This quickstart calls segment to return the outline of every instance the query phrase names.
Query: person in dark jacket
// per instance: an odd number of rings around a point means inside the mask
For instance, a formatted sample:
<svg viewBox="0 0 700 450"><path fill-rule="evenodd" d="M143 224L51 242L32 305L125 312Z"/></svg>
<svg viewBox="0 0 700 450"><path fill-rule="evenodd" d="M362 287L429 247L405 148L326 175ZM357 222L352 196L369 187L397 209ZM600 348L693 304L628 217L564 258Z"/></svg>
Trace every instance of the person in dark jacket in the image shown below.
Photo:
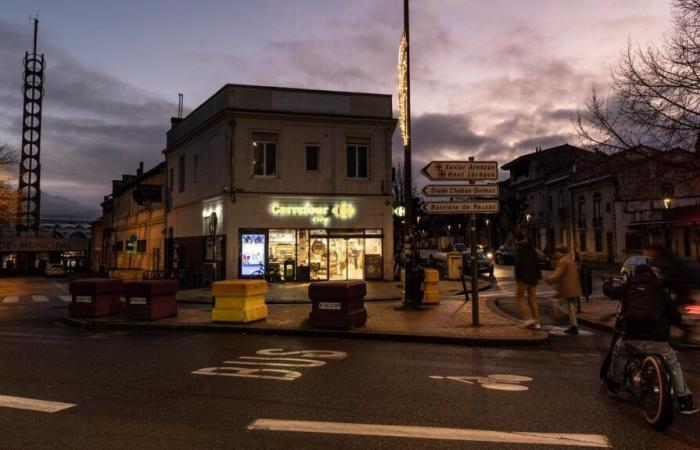
<svg viewBox="0 0 700 450"><path fill-rule="evenodd" d="M538 306L536 296L536 287L539 281L542 277L536 250L532 245L525 237L523 233L516 234L516 244L513 251L514 265L514 273L517 285L516 298L525 326L536 329L540 328L540 320ZM527 293L531 319L527 319L528 315L528 310L524 298L527 291Z"/></svg>
<svg viewBox="0 0 700 450"><path fill-rule="evenodd" d="M626 364L630 356L645 354L658 354L664 358L671 372L675 394L682 414L692 414L699 411L693 400L692 394L685 382L680 364L675 353L669 344L670 323L680 323L680 315L673 305L670 297L651 267L647 265L641 265L636 267L634 276L626 283L618 287L611 287L607 282L603 287L604 293L612 298L621 300L621 321L622 335L613 348L612 359L607 376L606 385L610 394L616 394L623 380Z"/></svg>

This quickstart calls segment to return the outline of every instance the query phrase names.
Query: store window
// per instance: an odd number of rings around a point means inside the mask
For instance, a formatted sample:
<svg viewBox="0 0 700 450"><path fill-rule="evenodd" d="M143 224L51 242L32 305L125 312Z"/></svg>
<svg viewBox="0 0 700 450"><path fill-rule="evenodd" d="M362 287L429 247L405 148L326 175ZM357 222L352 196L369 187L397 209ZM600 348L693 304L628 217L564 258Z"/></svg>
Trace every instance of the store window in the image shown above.
<svg viewBox="0 0 700 450"><path fill-rule="evenodd" d="M365 238L365 279L382 279L382 238Z"/></svg>
<svg viewBox="0 0 700 450"><path fill-rule="evenodd" d="M253 136L253 175L260 177L274 177L277 173L277 139L276 135L268 134L257 134Z"/></svg>
<svg viewBox="0 0 700 450"><path fill-rule="evenodd" d="M263 277L265 269L265 258L266 238L264 232L255 232L245 233L241 233L241 260L240 269L241 275L246 277L257 276Z"/></svg>
<svg viewBox="0 0 700 450"><path fill-rule="evenodd" d="M368 174L368 146L363 144L349 144L347 147L347 178L367 178Z"/></svg>
<svg viewBox="0 0 700 450"><path fill-rule="evenodd" d="M280 280L291 281L295 279L296 265L296 230L292 229L286 230L276 230L270 229L268 235L268 267L269 275L272 280Z"/></svg>
<svg viewBox="0 0 700 450"><path fill-rule="evenodd" d="M603 242L602 231L598 230L596 230L594 234L594 239L595 251L598 252L602 252L603 250Z"/></svg>
<svg viewBox="0 0 700 450"><path fill-rule="evenodd" d="M321 236L312 236L310 239L310 276L311 280L324 280L328 279L328 238Z"/></svg>
<svg viewBox="0 0 700 450"><path fill-rule="evenodd" d="M587 251L587 235L585 231L580 233L579 238L580 251L585 252Z"/></svg>
<svg viewBox="0 0 700 450"><path fill-rule="evenodd" d="M310 281L309 251L309 234L308 230L297 230L297 272L296 277L297 281Z"/></svg>
<svg viewBox="0 0 700 450"><path fill-rule="evenodd" d="M306 148L306 171L320 171L320 147L316 145L307 145Z"/></svg>

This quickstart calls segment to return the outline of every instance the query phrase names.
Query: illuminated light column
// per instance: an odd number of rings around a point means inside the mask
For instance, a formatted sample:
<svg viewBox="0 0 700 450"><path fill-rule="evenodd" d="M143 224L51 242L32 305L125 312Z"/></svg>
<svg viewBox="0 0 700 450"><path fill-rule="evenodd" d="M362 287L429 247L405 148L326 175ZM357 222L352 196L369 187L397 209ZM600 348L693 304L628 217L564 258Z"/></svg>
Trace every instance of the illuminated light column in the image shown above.
<svg viewBox="0 0 700 450"><path fill-rule="evenodd" d="M406 230L410 235L409 242L413 242L413 230L415 214L413 210L412 197L411 138L410 95L410 60L409 17L409 7L408 0L404 0L404 29L400 44L398 66L398 90L399 122L404 149L404 200L406 211Z"/></svg>

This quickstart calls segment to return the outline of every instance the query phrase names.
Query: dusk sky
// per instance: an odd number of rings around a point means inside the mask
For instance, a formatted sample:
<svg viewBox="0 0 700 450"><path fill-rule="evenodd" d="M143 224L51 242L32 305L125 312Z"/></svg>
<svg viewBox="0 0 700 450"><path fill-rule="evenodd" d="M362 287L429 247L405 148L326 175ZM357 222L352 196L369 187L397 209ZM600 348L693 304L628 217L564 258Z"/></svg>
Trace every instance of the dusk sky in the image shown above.
<svg viewBox="0 0 700 450"><path fill-rule="evenodd" d="M21 82L23 53L31 48L32 27L27 16L40 12L39 48L47 57L42 143L42 185L46 213L96 214L102 197L110 192L112 179L134 171L141 159L149 167L161 161L170 117L177 113L177 92L184 93L185 115L226 83L254 84L393 94L396 109L396 61L402 25L402 0L134 1L56 1L4 0L0 20L0 139L19 147L21 135ZM629 38L643 45L661 40L671 29L670 6L667 0L588 0L584 2L553 0L429 0L412 2L411 17L412 106L415 171L431 159L496 159L502 164L522 153L574 141L571 119L582 106L593 85L606 89L610 72ZM394 158L402 156L398 130L394 142Z"/></svg>

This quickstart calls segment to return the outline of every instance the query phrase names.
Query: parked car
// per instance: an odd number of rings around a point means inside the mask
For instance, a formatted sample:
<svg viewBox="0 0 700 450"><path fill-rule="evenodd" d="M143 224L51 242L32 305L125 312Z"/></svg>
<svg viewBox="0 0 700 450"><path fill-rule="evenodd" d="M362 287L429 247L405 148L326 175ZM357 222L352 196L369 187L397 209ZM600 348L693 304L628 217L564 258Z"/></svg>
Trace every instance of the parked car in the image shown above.
<svg viewBox="0 0 700 450"><path fill-rule="evenodd" d="M539 263L541 269L552 269L552 262L551 257L541 250L540 249L536 249L536 251Z"/></svg>
<svg viewBox="0 0 700 450"><path fill-rule="evenodd" d="M493 277L494 269L494 264L492 260L485 255L483 251L477 251L477 269L479 274L488 273L489 277ZM467 252L464 256L464 271L466 277L471 273L470 262L470 257Z"/></svg>
<svg viewBox="0 0 700 450"><path fill-rule="evenodd" d="M465 243L456 243L454 246L455 251L458 252L465 252L469 251L469 249Z"/></svg>
<svg viewBox="0 0 700 450"><path fill-rule="evenodd" d="M505 245L501 245L494 253L494 259L497 264L513 264L513 252L511 247Z"/></svg>
<svg viewBox="0 0 700 450"><path fill-rule="evenodd" d="M64 268L61 264L55 263L50 263L45 267L44 272L45 276L49 277L60 276L65 276L66 273Z"/></svg>
<svg viewBox="0 0 700 450"><path fill-rule="evenodd" d="M640 265L650 265L650 259L644 256L636 255L637 256L632 256L625 261L621 268L621 275L624 282L625 282L633 276L634 276L636 267ZM657 277L660 277L660 273L656 267L652 267Z"/></svg>

